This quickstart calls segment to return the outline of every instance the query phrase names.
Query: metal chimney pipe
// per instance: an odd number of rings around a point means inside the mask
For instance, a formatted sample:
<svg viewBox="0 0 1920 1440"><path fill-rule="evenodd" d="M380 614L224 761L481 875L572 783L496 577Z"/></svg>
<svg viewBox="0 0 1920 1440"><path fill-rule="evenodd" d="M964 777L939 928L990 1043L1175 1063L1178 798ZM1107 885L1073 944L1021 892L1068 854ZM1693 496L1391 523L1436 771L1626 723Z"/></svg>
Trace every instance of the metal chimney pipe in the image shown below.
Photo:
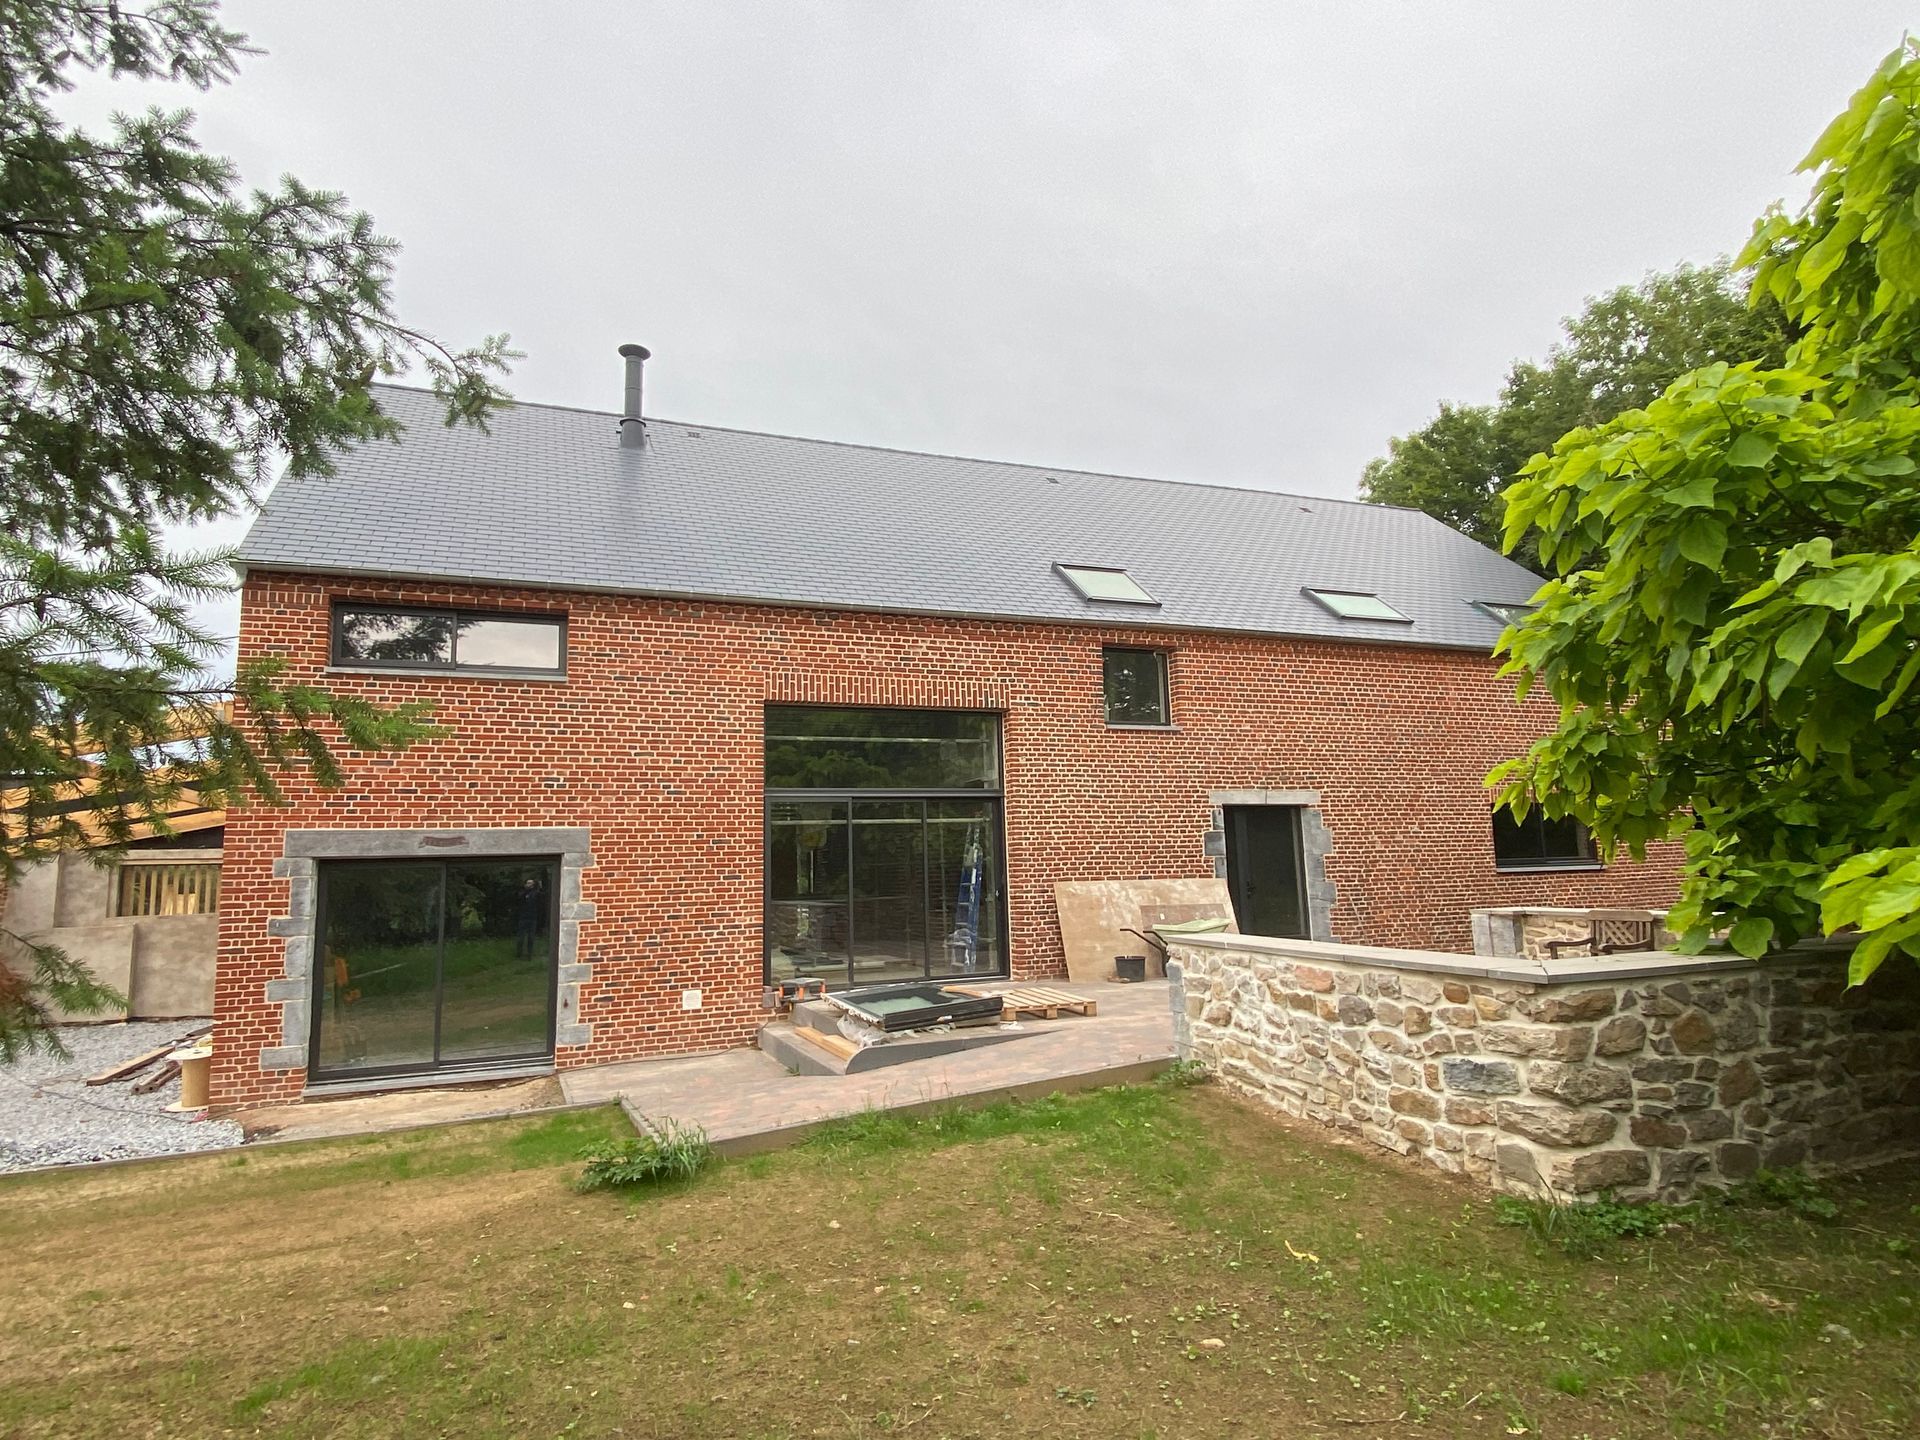
<svg viewBox="0 0 1920 1440"><path fill-rule="evenodd" d="M620 424L620 445L624 448L639 448L646 442L642 407L644 362L650 357L650 351L643 346L629 343L621 346L619 352L625 360L625 387L623 413Z"/></svg>

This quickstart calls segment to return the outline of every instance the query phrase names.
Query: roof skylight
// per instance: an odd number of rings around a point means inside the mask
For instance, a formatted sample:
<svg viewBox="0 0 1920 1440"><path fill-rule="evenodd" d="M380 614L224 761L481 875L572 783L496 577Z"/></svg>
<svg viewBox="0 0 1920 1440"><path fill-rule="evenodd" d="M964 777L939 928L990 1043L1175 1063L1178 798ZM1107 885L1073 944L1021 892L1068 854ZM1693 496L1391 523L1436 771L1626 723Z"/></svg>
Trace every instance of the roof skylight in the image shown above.
<svg viewBox="0 0 1920 1440"><path fill-rule="evenodd" d="M1484 601L1471 602L1475 608L1502 624L1508 626L1520 624L1536 607L1533 603Z"/></svg>
<svg viewBox="0 0 1920 1440"><path fill-rule="evenodd" d="M1303 592L1339 618L1349 620L1367 620L1412 623L1410 619L1372 592L1356 592L1304 587Z"/></svg>
<svg viewBox="0 0 1920 1440"><path fill-rule="evenodd" d="M1161 604L1135 581L1124 568L1100 567L1056 563L1054 568L1085 599L1091 601L1138 604L1156 606Z"/></svg>

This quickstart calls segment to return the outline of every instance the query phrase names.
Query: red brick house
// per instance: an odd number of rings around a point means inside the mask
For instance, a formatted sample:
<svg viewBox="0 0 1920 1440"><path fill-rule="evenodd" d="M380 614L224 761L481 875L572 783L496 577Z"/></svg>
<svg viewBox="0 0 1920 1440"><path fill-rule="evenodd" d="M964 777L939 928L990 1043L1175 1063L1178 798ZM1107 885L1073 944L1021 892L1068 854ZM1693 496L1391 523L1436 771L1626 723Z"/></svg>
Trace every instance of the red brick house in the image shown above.
<svg viewBox="0 0 1920 1440"><path fill-rule="evenodd" d="M405 436L342 456L336 476L280 485L244 545L240 654L283 656L291 676L387 702L430 699L452 735L393 756L347 755L344 790L291 786L290 805L228 815L217 986L216 1101L254 1104L326 1088L541 1070L750 1043L769 982L802 974L845 985L906 978L1061 974L1056 881L1225 875L1245 930L1465 951L1474 906L1666 903L1673 863L1597 865L1576 827L1495 816L1481 780L1552 718L1513 701L1488 651L1535 578L1421 513L1331 500L920 455L637 418L639 354L631 354L627 415L515 404L485 434L443 427L429 395L382 390Z"/></svg>

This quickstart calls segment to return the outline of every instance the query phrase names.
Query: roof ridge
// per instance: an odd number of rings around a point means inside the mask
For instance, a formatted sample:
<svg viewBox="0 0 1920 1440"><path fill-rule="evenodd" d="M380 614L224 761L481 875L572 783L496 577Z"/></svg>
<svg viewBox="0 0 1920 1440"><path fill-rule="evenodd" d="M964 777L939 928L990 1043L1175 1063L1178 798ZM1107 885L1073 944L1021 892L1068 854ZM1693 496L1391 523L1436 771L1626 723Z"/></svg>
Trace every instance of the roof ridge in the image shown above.
<svg viewBox="0 0 1920 1440"><path fill-rule="evenodd" d="M1372 511L1394 511L1426 515L1416 507L1377 503L1358 498L1337 497L1204 480L1187 480L1087 470L1069 466L1048 466L1030 462L1005 460L819 438L646 415L646 421L685 428L880 453L1029 470L1048 475L1061 475L1214 490L1359 507ZM597 416L618 421L619 412L556 403L510 399L511 406ZM431 396L434 392L428 387L378 382L375 387Z"/></svg>

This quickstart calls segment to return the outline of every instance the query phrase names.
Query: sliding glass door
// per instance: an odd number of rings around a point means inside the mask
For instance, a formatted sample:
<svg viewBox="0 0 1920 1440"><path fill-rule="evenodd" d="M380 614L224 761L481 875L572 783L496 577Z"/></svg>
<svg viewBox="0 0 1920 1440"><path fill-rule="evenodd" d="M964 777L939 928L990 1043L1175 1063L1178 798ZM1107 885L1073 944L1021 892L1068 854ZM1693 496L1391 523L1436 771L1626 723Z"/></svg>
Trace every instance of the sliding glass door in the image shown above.
<svg viewBox="0 0 1920 1440"><path fill-rule="evenodd" d="M316 980L310 1049L310 1077L316 1080L354 1076L433 1071L537 1059L552 1054L557 861L533 860L335 862L320 870L320 923L316 946Z"/></svg>
<svg viewBox="0 0 1920 1440"><path fill-rule="evenodd" d="M766 973L770 982L808 976L838 987L1006 972L997 717L980 713L769 707L767 732Z"/></svg>

